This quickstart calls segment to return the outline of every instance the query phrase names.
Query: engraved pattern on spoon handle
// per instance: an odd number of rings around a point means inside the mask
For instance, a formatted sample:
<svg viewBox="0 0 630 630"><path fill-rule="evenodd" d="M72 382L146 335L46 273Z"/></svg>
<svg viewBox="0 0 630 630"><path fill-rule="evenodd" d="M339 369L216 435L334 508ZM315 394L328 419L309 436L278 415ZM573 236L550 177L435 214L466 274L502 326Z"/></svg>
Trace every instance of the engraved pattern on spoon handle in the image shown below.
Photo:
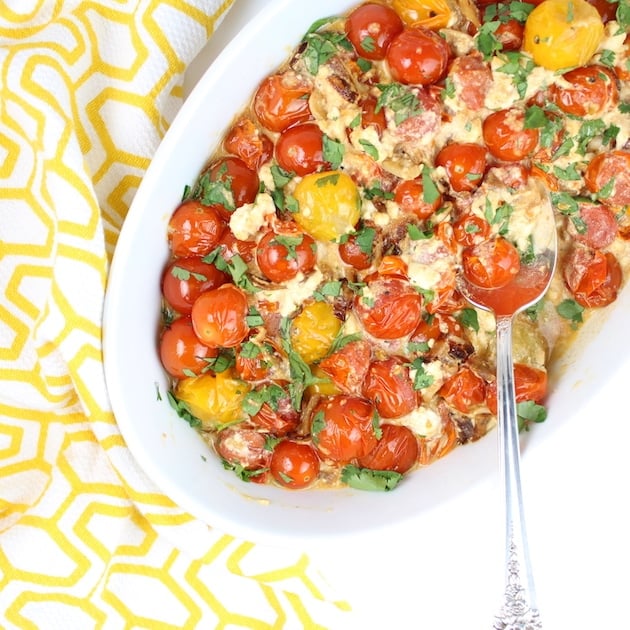
<svg viewBox="0 0 630 630"><path fill-rule="evenodd" d="M535 594L527 540L522 493L520 479L520 455L518 421L515 399L512 352L512 317L497 317L497 396L499 425L500 459L505 495L505 525L506 529L505 574L505 590L502 606L495 619L493 630L540 630L542 627L535 601Z"/></svg>

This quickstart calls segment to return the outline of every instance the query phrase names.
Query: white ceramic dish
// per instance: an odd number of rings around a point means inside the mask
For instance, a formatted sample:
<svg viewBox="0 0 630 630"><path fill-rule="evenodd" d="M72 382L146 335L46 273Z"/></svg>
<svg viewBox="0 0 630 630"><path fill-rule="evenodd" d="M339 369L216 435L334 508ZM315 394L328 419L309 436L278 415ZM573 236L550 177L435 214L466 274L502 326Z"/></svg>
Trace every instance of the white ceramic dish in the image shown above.
<svg viewBox="0 0 630 630"><path fill-rule="evenodd" d="M273 487L242 483L211 454L199 436L173 412L166 401L167 383L156 352L156 334L160 311L159 278L168 255L165 226L186 185L193 182L236 112L244 107L259 81L283 61L311 23L322 16L339 13L355 4L357 0L321 0L315 4L290 0L274 0L229 43L197 84L164 138L137 193L119 238L109 278L104 317L105 369L110 400L123 437L142 468L173 501L208 524L249 540L281 544L311 544L331 539L339 540L411 523L496 472L496 445L493 436L459 449L427 469L414 473L392 493L366 493L353 490L293 492ZM544 441L551 431L568 430L567 423L589 397L594 396L613 371L630 362L619 351L619 340L624 338L624 314L630 307L630 291L625 289L615 306L586 325L572 352L554 370L548 420L525 437L525 455Z"/></svg>

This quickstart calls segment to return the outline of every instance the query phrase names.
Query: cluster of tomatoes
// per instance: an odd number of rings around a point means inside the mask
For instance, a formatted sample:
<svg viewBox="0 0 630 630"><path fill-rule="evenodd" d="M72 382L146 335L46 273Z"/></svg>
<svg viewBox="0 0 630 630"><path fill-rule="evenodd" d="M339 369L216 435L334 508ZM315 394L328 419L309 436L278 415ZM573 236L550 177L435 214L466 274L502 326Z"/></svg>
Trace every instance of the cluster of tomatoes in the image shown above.
<svg viewBox="0 0 630 630"><path fill-rule="evenodd" d="M220 153L209 163L171 217L167 231L172 256L163 274L164 324L160 337L160 357L174 384L171 397L179 412L206 433L225 464L247 480L300 488L319 481L389 489L406 471L442 456L457 444L481 437L496 409L496 383L477 365L463 314L469 307L455 287L455 268L459 263L471 281L483 288L503 287L517 273L522 253L499 233L491 217L470 211L470 200L491 175L497 185L517 190L535 175L556 195L557 208L566 218L568 239L562 271L571 298L584 309L613 302L622 283L621 265L609 247L619 234L618 213L630 203L630 153L626 147L605 146L585 165L581 195L568 195L554 160L568 140L564 119L609 113L619 105L619 83L628 79L627 63L583 65L563 74L565 80L535 94L528 102L485 114L478 143L455 138L438 148L420 175L409 179L392 174L379 163L376 147L366 141L360 161L344 161L352 126L392 135L401 145L412 144L450 119L446 101L453 89L474 117L481 110L494 79L489 61L478 49L455 55L449 40L430 28L436 14L424 0L419 11L409 11L411 2L397 0L361 4L321 41L318 51L335 49L324 61L309 56L308 44L297 51L290 64L265 78L256 90L249 110L237 118L225 135ZM332 86L361 112L342 138L330 138L310 109L318 65L334 64L337 58L351 75L334 74ZM519 51L537 23L511 17L509 5L491 3L493 52ZM439 266L438 280L429 288L415 286L401 245L410 241L433 241L426 264ZM542 366L515 364L517 400L540 403L546 394L546 372ZM254 231L243 239L231 222L237 209L256 207L262 192L274 201ZM319 272L322 280L289 314L283 313L272 292L292 289ZM403 220L384 226L362 216L362 205L368 199L379 210L394 202ZM401 420L424 406L432 408L438 429L422 436ZM403 97L388 101L377 68L386 69L389 85L402 86ZM424 366L437 360L443 361L439 384ZM458 28L471 33L484 26L464 22ZM471 430L474 414L487 420ZM359 324L349 333L344 326L351 318ZM435 168L444 173L444 180L431 179ZM541 28L548 29L548 15L542 12ZM329 264L331 245L338 263ZM409 23L425 15L427 24ZM328 258L320 259L324 243Z"/></svg>

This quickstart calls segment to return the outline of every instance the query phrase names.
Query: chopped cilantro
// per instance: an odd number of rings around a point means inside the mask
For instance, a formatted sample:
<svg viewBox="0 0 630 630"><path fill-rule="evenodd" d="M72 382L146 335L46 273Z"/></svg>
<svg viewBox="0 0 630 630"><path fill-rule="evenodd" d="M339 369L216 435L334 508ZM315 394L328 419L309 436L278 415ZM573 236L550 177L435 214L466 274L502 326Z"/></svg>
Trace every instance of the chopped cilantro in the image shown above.
<svg viewBox="0 0 630 630"><path fill-rule="evenodd" d="M583 322L583 314L585 309L579 304L572 299L565 299L557 306L556 310L560 316L571 321L574 326Z"/></svg>
<svg viewBox="0 0 630 630"><path fill-rule="evenodd" d="M177 265L175 265L171 268L170 272L172 276L179 280L186 281L190 280L191 277L201 282L208 280L206 276L200 273L192 272Z"/></svg>
<svg viewBox="0 0 630 630"><path fill-rule="evenodd" d="M381 93L378 98L375 112L377 113L384 107L391 109L394 114L394 121L397 126L409 118L419 115L423 111L423 107L414 92L408 87L399 83L391 83L389 84L378 84L377 86Z"/></svg>
<svg viewBox="0 0 630 630"><path fill-rule="evenodd" d="M547 412L544 406L538 404L531 400L517 403L517 414L519 422L519 430L529 430L530 423L540 423L545 421L547 417Z"/></svg>
<svg viewBox="0 0 630 630"><path fill-rule="evenodd" d="M248 272L248 266L239 254L235 254L226 260L223 255L223 251L221 247L217 248L204 257L203 261L207 263L214 264L219 271L229 273L235 285L248 292L253 293L259 290L252 282Z"/></svg>
<svg viewBox="0 0 630 630"><path fill-rule="evenodd" d="M463 308L460 312L458 320L462 325L475 331L478 332L480 328L479 324L478 315L477 311L472 308Z"/></svg>
<svg viewBox="0 0 630 630"><path fill-rule="evenodd" d="M424 362L422 358L415 358L410 364L410 370L414 372L413 377L414 381L413 386L415 390L420 390L430 386L434 383L434 376L427 372L424 367Z"/></svg>
<svg viewBox="0 0 630 630"><path fill-rule="evenodd" d="M379 155L377 148L370 142L364 139L359 139L359 143L363 148L366 154L370 156L373 160L378 161Z"/></svg>
<svg viewBox="0 0 630 630"><path fill-rule="evenodd" d="M324 160L328 162L333 170L335 170L342 164L345 149L343 143L334 140L324 134L322 141L323 150L322 151Z"/></svg>
<svg viewBox="0 0 630 630"><path fill-rule="evenodd" d="M431 177L431 169L425 164L422 171L423 199L424 202L428 204L434 204L440 197L440 193L437 187Z"/></svg>
<svg viewBox="0 0 630 630"><path fill-rule="evenodd" d="M394 471L390 471L374 470L366 468L362 468L352 465L348 465L343 468L341 476L341 481L354 488L359 490L372 491L390 491L394 489L402 479L403 475Z"/></svg>
<svg viewBox="0 0 630 630"><path fill-rule="evenodd" d="M302 57L307 69L312 75L316 75L321 65L326 63L342 49L349 51L353 49L352 45L344 33L330 31L318 32L319 28L332 20L326 19L315 23L304 36L303 41L306 45L302 53ZM319 23L315 30L312 28Z"/></svg>
<svg viewBox="0 0 630 630"><path fill-rule="evenodd" d="M222 462L225 469L233 471L242 481L249 482L253 478L261 475L267 472L268 468L262 468L253 470L247 469L240 463L232 462L223 459Z"/></svg>

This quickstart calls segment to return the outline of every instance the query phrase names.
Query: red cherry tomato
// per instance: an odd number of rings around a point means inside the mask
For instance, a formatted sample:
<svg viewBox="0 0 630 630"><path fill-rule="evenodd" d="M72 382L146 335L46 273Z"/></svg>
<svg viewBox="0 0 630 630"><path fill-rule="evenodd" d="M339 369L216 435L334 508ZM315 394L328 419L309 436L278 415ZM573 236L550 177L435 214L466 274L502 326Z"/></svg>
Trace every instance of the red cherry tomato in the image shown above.
<svg viewBox="0 0 630 630"><path fill-rule="evenodd" d="M266 447L265 435L251 428L228 427L217 433L216 449L220 457L232 464L237 464L248 470L259 470L268 467L272 453Z"/></svg>
<svg viewBox="0 0 630 630"><path fill-rule="evenodd" d="M273 368L278 364L280 359L272 344L266 341L256 346L255 352L251 351L251 344L248 345L249 352L245 353L242 347L237 351L235 361L235 370L239 378L246 381L262 381L268 379Z"/></svg>
<svg viewBox="0 0 630 630"><path fill-rule="evenodd" d="M180 204L171 217L168 226L168 233L169 245L174 255L178 257L195 256L193 255L203 256L211 252L217 245L226 227L226 223L214 206L207 206L196 200L189 200Z"/></svg>
<svg viewBox="0 0 630 630"><path fill-rule="evenodd" d="M298 425L300 418L299 414L293 407L288 392L284 397L280 398L274 405L265 402L257 413L251 417L251 422L256 426L272 433L277 436L283 436L294 430Z"/></svg>
<svg viewBox="0 0 630 630"><path fill-rule="evenodd" d="M403 30L404 26L402 20L394 10L387 6L374 3L366 3L353 10L347 18L345 28L348 38L353 45L359 56L372 60L383 60L387 50L393 38Z"/></svg>
<svg viewBox="0 0 630 630"><path fill-rule="evenodd" d="M587 0L590 4L594 6L599 12L603 22L606 23L611 20L615 20L616 18L617 3L606 0Z"/></svg>
<svg viewBox="0 0 630 630"><path fill-rule="evenodd" d="M358 464L362 467L374 470L386 470L393 471L403 474L409 471L417 461L419 452L418 441L412 431L406 426L390 424L381 424L382 435L376 447L368 454L358 459Z"/></svg>
<svg viewBox="0 0 630 630"><path fill-rule="evenodd" d="M212 347L234 347L243 341L249 332L249 327L246 320L249 309L247 294L233 284L224 284L219 287L201 294L193 305L191 316L195 332L202 342Z"/></svg>
<svg viewBox="0 0 630 630"><path fill-rule="evenodd" d="M366 340L356 340L348 343L344 346L321 360L319 366L323 372L330 376L336 385L345 392L360 395L361 387L370 364L371 354L371 346Z"/></svg>
<svg viewBox="0 0 630 630"><path fill-rule="evenodd" d="M276 159L281 168L289 172L293 172L300 177L323 169L330 166L323 156L323 133L316 123L301 123L285 129L280 135L276 143L275 150Z"/></svg>
<svg viewBox="0 0 630 630"><path fill-rule="evenodd" d="M422 301L420 294L405 280L397 277L382 277L374 280L368 284L368 295L357 295L354 303L355 311L367 332L380 339L396 339L411 334L416 328L420 320Z"/></svg>
<svg viewBox="0 0 630 630"><path fill-rule="evenodd" d="M506 21L502 21L494 33L494 35L501 44L504 51L511 51L520 50L523 41L524 25L516 19L510 19Z"/></svg>
<svg viewBox="0 0 630 630"><path fill-rule="evenodd" d="M233 256L238 255L247 263L253 262L256 248L256 242L253 240L241 240L236 238L230 229L226 229L221 237L219 244L222 257L228 262Z"/></svg>
<svg viewBox="0 0 630 630"><path fill-rule="evenodd" d="M617 79L614 72L603 66L597 65L590 65L577 68L561 75L571 86L562 87L554 83L549 89L551 101L566 113L578 116L596 116L611 108L615 107L619 101L619 92L617 86Z"/></svg>
<svg viewBox="0 0 630 630"><path fill-rule="evenodd" d="M311 91L309 86L294 73L289 71L284 73L270 75L264 79L256 91L253 101L253 109L259 121L265 128L275 132L280 132L293 124L311 119L311 114L308 102L308 97Z"/></svg>
<svg viewBox="0 0 630 630"><path fill-rule="evenodd" d="M547 386L548 380L546 371L535 367L520 363L515 363L513 372L514 376L515 394L517 403L531 401L537 403L541 403L547 394ZM494 380L487 384L486 389L486 403L491 412L496 415L497 411L497 394L496 381Z"/></svg>
<svg viewBox="0 0 630 630"><path fill-rule="evenodd" d="M530 155L537 146L539 137L539 130L535 128L526 128L524 112L515 108L496 111L490 114L483 122L482 129L484 141L491 154L499 160L512 161L519 161Z"/></svg>
<svg viewBox="0 0 630 630"><path fill-rule="evenodd" d="M450 55L450 48L446 41L434 32L422 27L406 28L392 40L386 54L386 58L392 77L396 81L404 84L427 85L435 83L445 76Z"/></svg>
<svg viewBox="0 0 630 630"><path fill-rule="evenodd" d="M384 108L379 108L377 99L372 96L367 96L360 102L361 108L361 125L363 129L365 129L370 126L374 126L378 132L379 136L380 137L387 127L387 121Z"/></svg>
<svg viewBox="0 0 630 630"><path fill-rule="evenodd" d="M404 214L413 215L422 220L429 218L441 205L442 201L442 196L438 194L437 198L429 202L425 200L424 185L423 187L422 178L411 180L402 180L396 187L394 191L394 201L399 205L400 209Z"/></svg>
<svg viewBox="0 0 630 630"><path fill-rule="evenodd" d="M455 222L453 226L455 240L465 247L470 247L488 239L491 233L491 226L485 219L477 215L470 213L466 213L459 217Z"/></svg>
<svg viewBox="0 0 630 630"><path fill-rule="evenodd" d="M387 359L372 362L369 367L363 385L363 394L372 401L380 416L384 418L396 418L407 414L416 409L421 400L419 393L414 387L409 372L409 367L396 358L391 357Z"/></svg>
<svg viewBox="0 0 630 630"><path fill-rule="evenodd" d="M436 166L444 167L451 187L455 192L473 191L481 184L486 168L486 150L483 146L472 143L458 143L454 142L445 146L440 150L435 159Z"/></svg>
<svg viewBox="0 0 630 630"><path fill-rule="evenodd" d="M190 317L184 316L173 321L162 333L159 344L160 358L165 370L172 376L176 378L184 378L188 376L200 374L209 364L204 360L217 356L217 350L209 347L202 343L194 332Z"/></svg>
<svg viewBox="0 0 630 630"><path fill-rule="evenodd" d="M231 156L227 156L217 160L211 164L207 171L210 181L215 182L222 182L231 191L235 209L247 203L252 203L258 193L260 183L256 171L248 168L244 161L237 157ZM225 207L224 216L229 219L230 213L230 208Z"/></svg>
<svg viewBox="0 0 630 630"><path fill-rule="evenodd" d="M292 279L300 272L305 274L312 270L316 261L315 246L314 239L294 226L286 224L273 231L268 231L259 241L256 253L256 261L262 273L271 281L279 283Z"/></svg>
<svg viewBox="0 0 630 630"><path fill-rule="evenodd" d="M609 246L614 240L618 232L619 225L612 209L602 204L586 202L580 202L577 216L579 219L581 229L577 229L572 221L569 221L569 231L577 241L581 242L590 247L597 249L603 249Z"/></svg>
<svg viewBox="0 0 630 630"><path fill-rule="evenodd" d="M229 280L229 276L225 273L218 270L214 264L204 262L203 257L190 257L174 259L166 268L162 277L162 292L165 299L171 307L181 314L190 314L194 302L201 293L219 286Z"/></svg>
<svg viewBox="0 0 630 630"><path fill-rule="evenodd" d="M492 72L488 63L484 61L480 53L475 52L454 59L449 70L449 75L456 87L462 101L471 109L475 111L479 110L484 104L486 95L493 83L493 79Z"/></svg>
<svg viewBox="0 0 630 630"><path fill-rule="evenodd" d="M320 469L320 461L316 451L309 444L290 440L283 440L276 445L271 457L270 468L271 475L279 485L293 489L299 489L307 487L316 480Z"/></svg>
<svg viewBox="0 0 630 630"><path fill-rule="evenodd" d="M236 121L227 133L224 142L224 147L227 152L233 154L241 159L249 169L256 170L263 164L270 160L273 154L273 142L269 137L259 130L251 119L243 117Z"/></svg>
<svg viewBox="0 0 630 630"><path fill-rule="evenodd" d="M339 254L342 260L342 261L358 270L364 270L369 268L372 263L372 252L367 252L362 248L355 235L349 235L347 239L339 245Z"/></svg>
<svg viewBox="0 0 630 630"><path fill-rule="evenodd" d="M520 257L517 248L504 238L499 236L465 249L462 254L463 272L468 281L477 286L485 289L498 288L506 285L517 276L520 270Z"/></svg>
<svg viewBox="0 0 630 630"><path fill-rule="evenodd" d="M315 405L312 415L312 426L311 431L313 442L320 454L331 460L344 463L366 455L378 444L374 423L378 417L372 403L360 398L342 394L324 398Z"/></svg>
<svg viewBox="0 0 630 630"><path fill-rule="evenodd" d="M462 413L469 413L471 409L481 404L485 401L485 381L468 366L463 366L460 370L444 382L439 391L439 395L443 397L448 404L454 407Z"/></svg>
<svg viewBox="0 0 630 630"><path fill-rule="evenodd" d="M575 247L569 253L563 262L563 276L566 284L578 303L587 308L603 307L615 301L623 279L622 269L614 254L584 247Z"/></svg>
<svg viewBox="0 0 630 630"><path fill-rule="evenodd" d="M584 176L586 185L591 192L596 194L601 202L610 205L622 206L630 204L630 151L620 150L613 150L605 153L601 153L594 157L588 165Z"/></svg>

